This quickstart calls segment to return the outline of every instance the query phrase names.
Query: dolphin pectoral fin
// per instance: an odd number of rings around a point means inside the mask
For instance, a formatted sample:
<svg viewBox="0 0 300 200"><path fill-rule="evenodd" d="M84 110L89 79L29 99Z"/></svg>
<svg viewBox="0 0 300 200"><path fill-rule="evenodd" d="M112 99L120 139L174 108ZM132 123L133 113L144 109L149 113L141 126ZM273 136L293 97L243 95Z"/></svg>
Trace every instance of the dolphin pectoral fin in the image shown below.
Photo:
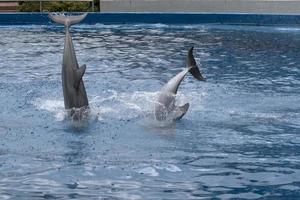
<svg viewBox="0 0 300 200"><path fill-rule="evenodd" d="M187 103L182 106L177 107L175 113L175 120L179 120L185 115L189 108L189 103Z"/></svg>
<svg viewBox="0 0 300 200"><path fill-rule="evenodd" d="M80 68L76 69L76 78L75 83L75 87L77 90L84 74L86 69L86 65L82 65Z"/></svg>
<svg viewBox="0 0 300 200"><path fill-rule="evenodd" d="M198 67L193 55L193 47L191 47L188 52L187 59L187 67L191 69L189 71L193 76L193 77L200 81L205 81L205 79L202 75Z"/></svg>

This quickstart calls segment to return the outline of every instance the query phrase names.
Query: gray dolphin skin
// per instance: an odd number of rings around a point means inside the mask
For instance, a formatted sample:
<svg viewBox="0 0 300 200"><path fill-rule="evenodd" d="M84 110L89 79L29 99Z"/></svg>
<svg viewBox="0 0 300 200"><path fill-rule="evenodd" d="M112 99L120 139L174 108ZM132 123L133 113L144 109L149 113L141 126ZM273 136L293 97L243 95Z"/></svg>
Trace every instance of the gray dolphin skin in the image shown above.
<svg viewBox="0 0 300 200"><path fill-rule="evenodd" d="M86 69L86 64L79 67L76 56L71 36L70 37L69 27L74 24L81 22L85 18L87 14L76 16L68 16L54 15L50 13L49 16L54 22L65 25L65 43L63 52L62 75L62 81L64 101L65 109L77 108L88 107L89 104L84 85L82 78L84 74Z"/></svg>
<svg viewBox="0 0 300 200"><path fill-rule="evenodd" d="M193 55L193 47L191 47L188 52L186 68L171 79L163 86L159 94L158 100L155 105L155 114L156 120L161 121L163 121L169 119L174 120L178 120L182 118L185 114L187 111L189 107L189 103L187 103L181 106L176 106L175 103L175 98L180 84L188 72L190 72L193 76L195 78L200 81L205 81L205 79L201 74Z"/></svg>

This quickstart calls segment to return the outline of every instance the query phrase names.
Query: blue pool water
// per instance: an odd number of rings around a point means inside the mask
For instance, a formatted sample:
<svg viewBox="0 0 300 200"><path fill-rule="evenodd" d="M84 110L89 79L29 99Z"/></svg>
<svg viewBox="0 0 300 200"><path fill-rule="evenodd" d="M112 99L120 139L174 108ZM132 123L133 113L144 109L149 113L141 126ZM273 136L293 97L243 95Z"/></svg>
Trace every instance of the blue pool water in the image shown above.
<svg viewBox="0 0 300 200"><path fill-rule="evenodd" d="M71 30L79 64L88 64L84 80L91 107L91 115L89 121L80 125L65 118L60 72L61 68L64 33L63 27L51 25L45 26L0 26L0 103L1 107L0 126L0 199L135 199L228 199L232 198L253 199L300 199L300 103L300 27L281 27L213 25L116 25L98 25L75 25ZM173 124L156 123L152 118L157 92L164 83L184 68L187 49L195 45L194 55L206 78L207 82L198 82L189 74L181 85L177 100L178 105L190 101L190 110L180 122Z"/></svg>

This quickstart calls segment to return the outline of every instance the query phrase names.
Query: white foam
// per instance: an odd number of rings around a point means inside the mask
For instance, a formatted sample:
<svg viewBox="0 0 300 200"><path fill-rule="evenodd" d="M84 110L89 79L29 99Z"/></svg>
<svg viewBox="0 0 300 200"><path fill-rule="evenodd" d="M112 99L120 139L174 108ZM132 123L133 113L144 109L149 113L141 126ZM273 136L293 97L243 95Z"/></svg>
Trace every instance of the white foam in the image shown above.
<svg viewBox="0 0 300 200"><path fill-rule="evenodd" d="M171 172L180 172L182 171L178 166L170 164L165 164L167 165L159 165L155 166L156 169L165 170Z"/></svg>
<svg viewBox="0 0 300 200"><path fill-rule="evenodd" d="M38 98L39 99L34 100L32 103L37 109L44 110L48 111L55 114L55 117L57 121L63 121L65 117L64 102L59 100L52 100L46 99L46 100Z"/></svg>
<svg viewBox="0 0 300 200"><path fill-rule="evenodd" d="M213 171L213 169L203 168L196 168L191 170L194 170L192 171L206 172Z"/></svg>
<svg viewBox="0 0 300 200"><path fill-rule="evenodd" d="M108 90L101 96L95 96L90 98L90 107L91 115L97 117L100 122L107 118L111 119L128 120L141 117L142 118L154 118L154 109L158 96L158 92L147 92L143 91L125 92L119 92L115 90ZM64 104L62 100L51 99L47 99L37 98L32 103L37 109L44 110L50 112L54 114L57 121L63 121L65 118L65 113ZM176 99L176 105L182 105L188 102L192 105L190 110L201 110L202 108L200 102L202 96L206 95L205 93L193 92L185 93L178 93ZM161 126L165 126L164 122Z"/></svg>
<svg viewBox="0 0 300 200"><path fill-rule="evenodd" d="M155 168L151 167L146 167L137 171L139 172L137 173L144 174L150 176L156 177L154 176L159 176L159 174L156 170Z"/></svg>
<svg viewBox="0 0 300 200"><path fill-rule="evenodd" d="M299 32L300 30L300 28L292 27L279 27L275 28L275 30L285 32Z"/></svg>
<svg viewBox="0 0 300 200"><path fill-rule="evenodd" d="M91 103L92 110L98 112L100 121L105 117L115 118L120 119L130 119L135 118L141 116L147 115L147 113L152 112L155 99L157 93L145 92L141 92L123 93L112 90L107 90L108 95L102 96L97 96L92 98Z"/></svg>

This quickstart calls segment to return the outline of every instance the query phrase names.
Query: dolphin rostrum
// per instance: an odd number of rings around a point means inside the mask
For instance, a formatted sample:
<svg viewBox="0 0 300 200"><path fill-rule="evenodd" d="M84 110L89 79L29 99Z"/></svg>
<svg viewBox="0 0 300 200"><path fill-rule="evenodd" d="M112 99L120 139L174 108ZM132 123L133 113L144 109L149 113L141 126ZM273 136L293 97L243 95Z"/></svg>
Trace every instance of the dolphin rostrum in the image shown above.
<svg viewBox="0 0 300 200"><path fill-rule="evenodd" d="M69 27L74 24L81 22L85 18L87 14L76 16L70 16L54 15L50 13L49 16L54 22L65 25L65 41L63 54L62 73L62 81L64 100L65 109L88 107L89 104L84 85L82 78L84 74L86 69L86 65L78 66L78 64L73 44L71 36L70 37Z"/></svg>
<svg viewBox="0 0 300 200"><path fill-rule="evenodd" d="M161 121L170 119L173 120L178 120L182 118L185 114L187 111L189 107L189 103L187 103L181 106L175 106L175 98L180 84L188 72L190 72L197 80L201 81L205 81L205 79L201 74L194 58L193 53L193 47L191 47L188 52L187 59L186 68L171 79L163 86L159 94L158 99L158 100L155 105L155 116L156 120Z"/></svg>

